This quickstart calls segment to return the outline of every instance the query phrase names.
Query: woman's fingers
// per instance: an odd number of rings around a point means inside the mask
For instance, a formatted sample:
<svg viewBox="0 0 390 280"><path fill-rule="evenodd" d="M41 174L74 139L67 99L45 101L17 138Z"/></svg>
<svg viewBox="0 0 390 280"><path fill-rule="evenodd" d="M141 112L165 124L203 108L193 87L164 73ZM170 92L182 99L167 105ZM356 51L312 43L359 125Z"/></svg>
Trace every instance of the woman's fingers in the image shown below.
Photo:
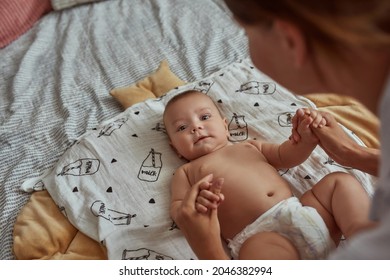
<svg viewBox="0 0 390 280"><path fill-rule="evenodd" d="M192 187L187 193L183 200L183 205L187 206L188 207L194 207L195 209L195 204L198 197L201 189L209 188L209 186L213 179L213 174L209 174L200 180L199 182L192 186Z"/></svg>

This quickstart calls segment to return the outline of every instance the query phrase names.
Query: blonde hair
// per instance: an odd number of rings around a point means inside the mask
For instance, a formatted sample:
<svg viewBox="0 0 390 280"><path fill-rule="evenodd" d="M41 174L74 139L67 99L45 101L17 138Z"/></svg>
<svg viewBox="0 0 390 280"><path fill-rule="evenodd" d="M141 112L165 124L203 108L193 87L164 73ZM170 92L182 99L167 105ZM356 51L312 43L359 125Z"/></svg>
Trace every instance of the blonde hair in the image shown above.
<svg viewBox="0 0 390 280"><path fill-rule="evenodd" d="M379 48L389 48L390 44L390 0L238 0L224 0L237 19L245 24L260 24L271 29L275 17L294 23L302 32L309 47L322 50L333 56L342 53L343 50L352 48L357 46Z"/></svg>

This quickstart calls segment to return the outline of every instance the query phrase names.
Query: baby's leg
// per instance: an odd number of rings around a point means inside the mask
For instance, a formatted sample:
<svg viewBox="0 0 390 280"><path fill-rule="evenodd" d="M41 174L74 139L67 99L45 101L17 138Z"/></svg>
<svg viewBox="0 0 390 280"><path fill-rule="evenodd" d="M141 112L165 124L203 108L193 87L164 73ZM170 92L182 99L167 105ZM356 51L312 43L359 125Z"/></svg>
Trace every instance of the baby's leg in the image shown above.
<svg viewBox="0 0 390 280"><path fill-rule="evenodd" d="M252 236L245 241L241 247L239 253L239 259L246 260L286 260L299 259L299 253L290 240L286 238L275 232L261 232Z"/></svg>
<svg viewBox="0 0 390 280"><path fill-rule="evenodd" d="M356 178L347 173L335 172L326 176L315 185L300 198L303 205L315 208L323 218L335 243L338 244L342 233L347 238L353 235L358 231L362 229L374 225L369 219L370 198Z"/></svg>

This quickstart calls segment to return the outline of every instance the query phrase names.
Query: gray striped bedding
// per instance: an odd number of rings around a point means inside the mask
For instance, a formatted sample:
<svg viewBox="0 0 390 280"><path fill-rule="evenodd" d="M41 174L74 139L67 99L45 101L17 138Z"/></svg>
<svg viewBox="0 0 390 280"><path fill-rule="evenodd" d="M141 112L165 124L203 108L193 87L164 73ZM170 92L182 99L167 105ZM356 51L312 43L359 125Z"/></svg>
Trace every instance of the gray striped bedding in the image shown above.
<svg viewBox="0 0 390 280"><path fill-rule="evenodd" d="M244 33L233 21L222 0L110 0L87 4L49 13L39 20L30 30L8 46L0 50L0 259L14 259L12 244L13 226L19 211L28 200L29 194L19 190L25 180L39 175L54 165L67 148L83 133L94 128L100 123L119 114L123 108L108 94L111 89L129 85L154 71L163 59L167 59L173 72L182 79L190 82L200 79L232 63L248 57L246 38Z"/></svg>

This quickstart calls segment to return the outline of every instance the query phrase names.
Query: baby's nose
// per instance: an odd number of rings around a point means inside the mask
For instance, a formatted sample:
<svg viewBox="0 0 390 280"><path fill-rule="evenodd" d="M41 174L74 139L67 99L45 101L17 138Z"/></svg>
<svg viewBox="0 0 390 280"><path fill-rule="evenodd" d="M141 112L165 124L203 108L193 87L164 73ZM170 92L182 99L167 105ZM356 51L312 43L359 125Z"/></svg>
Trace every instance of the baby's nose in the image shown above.
<svg viewBox="0 0 390 280"><path fill-rule="evenodd" d="M194 125L191 131L193 133L194 133L198 130L202 129L202 126L198 124L199 125Z"/></svg>

